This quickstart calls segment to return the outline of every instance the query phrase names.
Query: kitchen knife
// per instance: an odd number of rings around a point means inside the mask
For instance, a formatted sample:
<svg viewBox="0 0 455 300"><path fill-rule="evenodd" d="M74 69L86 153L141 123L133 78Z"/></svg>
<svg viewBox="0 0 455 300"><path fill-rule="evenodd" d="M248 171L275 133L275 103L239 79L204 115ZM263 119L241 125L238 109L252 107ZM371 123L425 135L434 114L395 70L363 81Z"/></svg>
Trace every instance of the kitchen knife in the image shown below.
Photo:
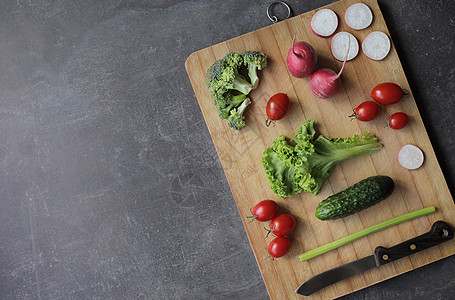
<svg viewBox="0 0 455 300"><path fill-rule="evenodd" d="M301 295L308 296L326 287L335 283L366 271L375 267L379 267L386 264L404 257L450 240L455 236L449 225L442 221L436 221L429 232L401 243L390 248L385 248L380 246L375 249L374 254L357 260L347 264L334 268L310 278L294 292Z"/></svg>

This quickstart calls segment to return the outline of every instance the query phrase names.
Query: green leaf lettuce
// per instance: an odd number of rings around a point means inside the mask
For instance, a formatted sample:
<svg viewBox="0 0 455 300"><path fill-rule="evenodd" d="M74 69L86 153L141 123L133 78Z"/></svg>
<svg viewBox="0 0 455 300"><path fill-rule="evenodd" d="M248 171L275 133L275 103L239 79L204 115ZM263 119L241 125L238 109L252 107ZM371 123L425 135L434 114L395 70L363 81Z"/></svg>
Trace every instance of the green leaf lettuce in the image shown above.
<svg viewBox="0 0 455 300"><path fill-rule="evenodd" d="M372 154L379 151L382 147L375 136L366 131L363 135L355 135L349 138L332 138L321 135L315 138L314 120L308 120L299 129L296 136L291 139L289 144L285 136L281 135L272 143L272 146L266 149L262 158L262 164L264 169L272 191L282 197L288 197L303 191L310 192L317 195L322 185L329 175L334 166L346 159L361 156Z"/></svg>

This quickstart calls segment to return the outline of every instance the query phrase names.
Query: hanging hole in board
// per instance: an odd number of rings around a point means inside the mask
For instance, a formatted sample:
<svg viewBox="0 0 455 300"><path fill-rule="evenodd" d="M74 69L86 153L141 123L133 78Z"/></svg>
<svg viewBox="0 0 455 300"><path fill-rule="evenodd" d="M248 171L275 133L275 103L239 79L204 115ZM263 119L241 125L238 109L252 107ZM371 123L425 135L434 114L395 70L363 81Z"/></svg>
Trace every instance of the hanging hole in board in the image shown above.
<svg viewBox="0 0 455 300"><path fill-rule="evenodd" d="M274 14L275 9L277 14L278 13L283 16L288 15L283 19L288 19L291 15L291 10L288 4L282 1L278 1L270 4L267 9L267 14L268 18L273 22L271 23L276 23L281 20Z"/></svg>

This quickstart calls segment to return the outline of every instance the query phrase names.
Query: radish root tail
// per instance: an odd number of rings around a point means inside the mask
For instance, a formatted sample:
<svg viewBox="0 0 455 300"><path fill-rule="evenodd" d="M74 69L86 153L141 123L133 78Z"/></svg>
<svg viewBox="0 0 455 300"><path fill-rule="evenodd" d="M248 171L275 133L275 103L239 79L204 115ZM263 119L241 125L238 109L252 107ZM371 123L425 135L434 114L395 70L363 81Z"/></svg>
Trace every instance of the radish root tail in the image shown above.
<svg viewBox="0 0 455 300"><path fill-rule="evenodd" d="M299 57L302 57L306 55L306 52L302 49L301 48L300 53L295 52L294 47L295 49L295 44L296 34L294 34L292 42L292 51L294 54L295 55Z"/></svg>
<svg viewBox="0 0 455 300"><path fill-rule="evenodd" d="M350 43L351 39L352 38L348 37L348 49L345 56L342 67L338 74L337 73L336 79L338 79L341 75L345 67L346 61L347 63L347 59L350 49Z"/></svg>

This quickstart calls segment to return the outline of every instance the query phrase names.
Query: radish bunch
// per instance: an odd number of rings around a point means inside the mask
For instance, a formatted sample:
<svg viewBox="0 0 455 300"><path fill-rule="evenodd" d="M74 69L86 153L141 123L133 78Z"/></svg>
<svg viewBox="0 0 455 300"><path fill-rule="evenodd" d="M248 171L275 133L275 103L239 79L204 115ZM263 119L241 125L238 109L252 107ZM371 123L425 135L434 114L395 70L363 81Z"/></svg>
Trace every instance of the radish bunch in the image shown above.
<svg viewBox="0 0 455 300"><path fill-rule="evenodd" d="M299 78L304 78L310 76L309 83L310 91L317 97L323 99L329 98L335 96L340 89L341 84L340 77L345 67L347 61L354 59L359 53L359 43L353 34L345 31L341 31L333 36L331 41L330 48L332 54L335 59L343 62L341 69L338 73L330 69L326 68L315 71L317 60L317 56L312 46L306 42L302 41L296 43L294 37L291 47L288 52L286 61L289 72L292 76ZM378 31L373 31L366 36L362 43L362 52L369 58L376 61L384 59L390 51L391 45L390 39L384 32ZM310 21L310 29L316 35L324 38L332 36L336 31L338 27L338 18L335 11L325 8L319 10L315 13ZM355 3L347 8L344 15L344 20L347 26L355 30L362 30L370 26L373 21L373 14L370 8L363 3Z"/></svg>
<svg viewBox="0 0 455 300"><path fill-rule="evenodd" d="M337 94L341 86L340 77L345 65L349 52L350 39L348 42L348 46L342 68L338 74L333 70L326 68L313 72L316 66L317 61L317 57L312 46L305 42L295 43L295 35L290 49L289 49L287 57L287 67L291 75L298 78L303 78L307 77L311 74L309 81L309 86L312 93L317 97L323 99L330 98Z"/></svg>

